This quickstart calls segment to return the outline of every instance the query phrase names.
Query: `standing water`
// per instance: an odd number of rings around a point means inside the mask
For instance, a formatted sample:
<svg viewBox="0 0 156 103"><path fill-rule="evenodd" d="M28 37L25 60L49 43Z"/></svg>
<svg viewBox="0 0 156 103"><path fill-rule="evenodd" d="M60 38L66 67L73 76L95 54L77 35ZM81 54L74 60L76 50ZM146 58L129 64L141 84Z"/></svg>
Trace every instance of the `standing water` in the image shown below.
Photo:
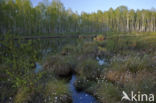
<svg viewBox="0 0 156 103"><path fill-rule="evenodd" d="M70 81L70 90L72 94L73 103L98 103L95 98L87 93L83 92L78 92L75 87L74 85L75 79L76 81L76 77L77 76L73 75L71 80Z"/></svg>
<svg viewBox="0 0 156 103"><path fill-rule="evenodd" d="M72 97L73 103L98 103L95 98L96 97L94 97L91 95L87 93L82 91L80 92L77 91L74 85L75 79L76 81L76 76L74 75L72 75L72 80L71 78L69 88L72 94ZM42 70L42 66L38 63L36 63L36 66L35 73L37 73ZM101 62L99 58L96 59L99 60L99 64L102 65L105 63L105 62L101 60Z"/></svg>
<svg viewBox="0 0 156 103"><path fill-rule="evenodd" d="M42 66L37 62L36 62L35 66L36 64L35 73L37 73L42 70Z"/></svg>
<svg viewBox="0 0 156 103"><path fill-rule="evenodd" d="M96 57L97 62L98 60L99 65L106 65L107 63L105 59L101 59L98 57Z"/></svg>

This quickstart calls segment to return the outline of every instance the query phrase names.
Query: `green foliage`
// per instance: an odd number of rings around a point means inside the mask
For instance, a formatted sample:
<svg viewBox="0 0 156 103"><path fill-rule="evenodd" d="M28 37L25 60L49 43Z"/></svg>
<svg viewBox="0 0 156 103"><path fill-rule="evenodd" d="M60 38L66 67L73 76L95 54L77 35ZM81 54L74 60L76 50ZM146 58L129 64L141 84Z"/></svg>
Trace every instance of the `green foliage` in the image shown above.
<svg viewBox="0 0 156 103"><path fill-rule="evenodd" d="M94 38L94 40L100 42L104 41L105 37L104 39L104 35L98 35L98 36Z"/></svg>
<svg viewBox="0 0 156 103"><path fill-rule="evenodd" d="M12 84L13 82L13 86L18 87L22 86L23 85L30 85L28 81L31 77L32 71L34 71L35 63L37 60L37 54L38 52L33 48L32 41L25 42L25 43L19 40L17 41L15 41L13 36L11 35L6 35L3 40L0 41L1 46L0 50L1 48L0 57L1 55L0 63L6 65L7 65L7 69L5 69L5 72L7 75L9 79L10 77Z"/></svg>
<svg viewBox="0 0 156 103"><path fill-rule="evenodd" d="M53 0L51 4L42 2L40 2L37 6L33 7L31 1L29 0L6 0L8 1L4 1L0 2L1 17L0 18L0 34L4 34L8 32L12 33L13 34L21 34L26 35L39 34L60 33L91 33L91 34L95 33L116 32L155 32L156 30L156 26L155 22L156 12L153 10L140 10L134 11L133 9L131 10L124 6L121 6L115 9L115 10L111 8L107 11L103 12L99 10L95 13L87 13L83 12L80 16L78 13L74 12L70 9L66 10L60 0Z"/></svg>

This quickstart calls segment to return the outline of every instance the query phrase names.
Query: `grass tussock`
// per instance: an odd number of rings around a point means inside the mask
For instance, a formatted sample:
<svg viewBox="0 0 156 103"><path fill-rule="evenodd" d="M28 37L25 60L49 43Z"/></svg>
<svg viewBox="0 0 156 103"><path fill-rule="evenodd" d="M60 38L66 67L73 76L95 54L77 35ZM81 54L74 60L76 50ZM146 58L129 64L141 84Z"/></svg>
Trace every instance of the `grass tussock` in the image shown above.
<svg viewBox="0 0 156 103"><path fill-rule="evenodd" d="M53 80L55 81L50 81L47 83L43 92L44 92L45 100L46 101L48 102L46 103L52 103L50 102L57 103L72 103L71 98L69 95L68 85L67 85L66 81L61 80L57 81L59 80Z"/></svg>
<svg viewBox="0 0 156 103"><path fill-rule="evenodd" d="M95 80L100 74L100 68L98 62L96 60L89 58L90 59L86 59L80 62L77 66L75 72L76 70L76 74L77 73L81 76L91 80Z"/></svg>
<svg viewBox="0 0 156 103"><path fill-rule="evenodd" d="M118 89L120 88L118 88L112 84L110 83L105 82L101 82L98 86L99 86L96 90L95 94L100 101L102 103L119 103L121 98L121 97L120 94L121 96L121 91Z"/></svg>
<svg viewBox="0 0 156 103"><path fill-rule="evenodd" d="M50 72L55 74L57 76L68 76L72 74L74 65L75 65L74 60L75 59L71 59L73 58L69 56L63 57L65 56L62 56L58 55L60 56L55 56L48 58L44 65L44 68Z"/></svg>
<svg viewBox="0 0 156 103"><path fill-rule="evenodd" d="M72 103L72 101L69 90L68 89L68 85L66 81L64 80L59 80L54 77L47 77L46 75L50 73L44 73L44 75L43 75L45 79L41 78L36 85L29 87L30 86L24 87L19 88L16 94L14 99L14 103L30 103L28 102L37 103Z"/></svg>

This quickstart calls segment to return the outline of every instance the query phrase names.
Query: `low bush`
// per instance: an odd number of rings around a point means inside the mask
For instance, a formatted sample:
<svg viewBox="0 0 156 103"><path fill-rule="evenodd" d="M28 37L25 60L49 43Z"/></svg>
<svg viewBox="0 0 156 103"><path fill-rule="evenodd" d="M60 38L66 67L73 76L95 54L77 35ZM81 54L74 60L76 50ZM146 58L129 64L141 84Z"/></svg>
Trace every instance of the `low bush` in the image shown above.
<svg viewBox="0 0 156 103"><path fill-rule="evenodd" d="M105 38L104 35L99 35L95 37L94 40L100 42L104 41Z"/></svg>

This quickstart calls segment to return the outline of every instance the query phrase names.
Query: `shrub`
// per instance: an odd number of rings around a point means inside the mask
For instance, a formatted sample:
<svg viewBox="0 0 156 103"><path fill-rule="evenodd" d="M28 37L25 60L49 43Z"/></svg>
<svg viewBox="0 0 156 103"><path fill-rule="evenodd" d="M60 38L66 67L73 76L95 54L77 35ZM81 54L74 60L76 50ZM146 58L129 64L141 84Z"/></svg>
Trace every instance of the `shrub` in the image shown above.
<svg viewBox="0 0 156 103"><path fill-rule="evenodd" d="M95 37L94 40L99 42L104 41L105 38L104 35L99 35Z"/></svg>

